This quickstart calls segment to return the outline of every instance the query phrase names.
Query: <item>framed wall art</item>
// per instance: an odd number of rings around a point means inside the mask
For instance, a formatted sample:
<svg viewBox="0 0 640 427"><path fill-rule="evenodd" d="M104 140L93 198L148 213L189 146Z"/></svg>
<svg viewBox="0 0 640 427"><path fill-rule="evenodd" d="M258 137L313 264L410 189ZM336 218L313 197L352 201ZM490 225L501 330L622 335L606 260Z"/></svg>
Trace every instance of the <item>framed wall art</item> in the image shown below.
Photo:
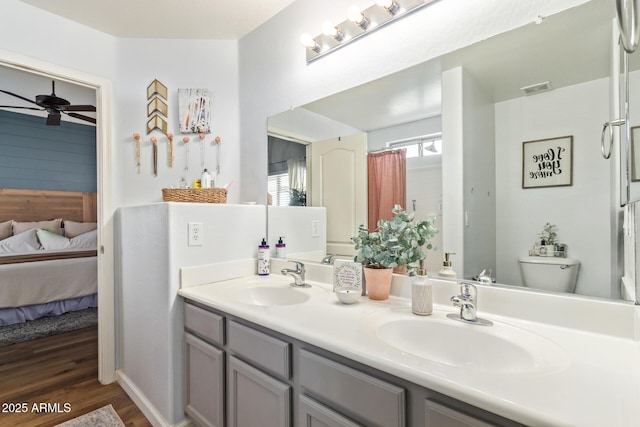
<svg viewBox="0 0 640 427"><path fill-rule="evenodd" d="M530 141L523 142L522 157L522 189L546 187L571 186L573 184L572 179L573 136L563 136L561 137Z"/></svg>
<svg viewBox="0 0 640 427"><path fill-rule="evenodd" d="M212 113L211 100L208 89L178 89L179 107L179 127L181 133L211 133L211 117Z"/></svg>

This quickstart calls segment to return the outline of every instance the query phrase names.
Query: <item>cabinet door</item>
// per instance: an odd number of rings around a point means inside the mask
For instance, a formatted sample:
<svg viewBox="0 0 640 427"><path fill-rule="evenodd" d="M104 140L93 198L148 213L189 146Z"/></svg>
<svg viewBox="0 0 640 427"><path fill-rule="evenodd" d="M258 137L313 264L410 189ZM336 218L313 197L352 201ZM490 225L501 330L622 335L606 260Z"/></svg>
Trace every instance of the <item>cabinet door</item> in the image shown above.
<svg viewBox="0 0 640 427"><path fill-rule="evenodd" d="M187 377L185 411L199 426L214 427L224 427L224 393L225 389L224 362L224 352L190 334L185 334L186 352L186 369Z"/></svg>
<svg viewBox="0 0 640 427"><path fill-rule="evenodd" d="M229 360L229 425L233 427L286 427L291 426L291 387L279 381L251 366L230 355Z"/></svg>
<svg viewBox="0 0 640 427"><path fill-rule="evenodd" d="M448 407L427 399L425 402L425 427L491 427L496 425L490 424Z"/></svg>
<svg viewBox="0 0 640 427"><path fill-rule="evenodd" d="M347 418L327 407L303 395L301 395L299 399L299 419L299 427L362 427L361 425L353 422Z"/></svg>

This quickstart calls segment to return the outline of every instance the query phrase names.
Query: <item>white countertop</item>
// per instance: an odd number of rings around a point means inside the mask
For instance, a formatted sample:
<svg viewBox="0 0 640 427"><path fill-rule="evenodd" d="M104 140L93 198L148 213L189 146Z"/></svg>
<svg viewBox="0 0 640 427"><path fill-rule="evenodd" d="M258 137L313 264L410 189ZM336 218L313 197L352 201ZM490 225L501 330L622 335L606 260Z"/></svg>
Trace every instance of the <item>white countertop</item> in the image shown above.
<svg viewBox="0 0 640 427"><path fill-rule="evenodd" d="M545 323L491 313L482 312L482 304L492 305L488 295L480 302L479 315L514 331L523 330L555 343L563 350L559 363L551 369L525 372L498 372L459 368L429 361L398 350L375 337L375 322L399 319L417 319L422 322L454 321L444 317L456 310L448 305L435 304L433 316L415 316L411 312L409 299L393 296L387 301L374 301L362 296L359 303L351 305L340 304L329 285L312 281L312 289L297 289L312 294L308 301L295 305L266 307L240 303L229 297L229 290L251 280L268 284L292 280L279 275L265 276L252 276L183 288L178 292L182 296L319 347L526 425L579 426L637 426L640 421L640 343L629 337L577 329L563 325ZM439 295L451 292L451 286L433 281L435 302L445 302ZM479 328L483 326L460 324L464 327ZM603 312L609 309L603 304Z"/></svg>

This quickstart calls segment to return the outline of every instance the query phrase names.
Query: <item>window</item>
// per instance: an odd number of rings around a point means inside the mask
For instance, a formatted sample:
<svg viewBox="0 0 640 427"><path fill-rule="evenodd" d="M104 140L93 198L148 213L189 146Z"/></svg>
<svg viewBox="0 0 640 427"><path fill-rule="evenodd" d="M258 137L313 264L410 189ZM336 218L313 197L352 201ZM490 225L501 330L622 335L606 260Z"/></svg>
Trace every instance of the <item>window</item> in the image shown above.
<svg viewBox="0 0 640 427"><path fill-rule="evenodd" d="M272 197L272 204L275 206L289 206L290 193L289 188L289 178L288 173L281 173L281 174L268 175L268 192Z"/></svg>
<svg viewBox="0 0 640 427"><path fill-rule="evenodd" d="M420 157L424 157L443 153L442 152L442 146L441 133L428 135L386 143L388 148L406 148L406 158Z"/></svg>

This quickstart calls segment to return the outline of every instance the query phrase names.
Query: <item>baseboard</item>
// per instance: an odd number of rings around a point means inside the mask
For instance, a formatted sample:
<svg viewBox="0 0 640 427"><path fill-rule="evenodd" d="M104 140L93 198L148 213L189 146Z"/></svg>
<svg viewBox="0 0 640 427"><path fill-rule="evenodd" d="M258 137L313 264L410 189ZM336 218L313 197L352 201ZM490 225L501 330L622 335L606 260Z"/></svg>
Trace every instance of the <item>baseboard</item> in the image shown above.
<svg viewBox="0 0 640 427"><path fill-rule="evenodd" d="M146 397L131 380L122 370L116 370L116 380L118 383L132 400L154 427L189 427L193 426L192 422L186 418L175 424L171 424L167 422Z"/></svg>

